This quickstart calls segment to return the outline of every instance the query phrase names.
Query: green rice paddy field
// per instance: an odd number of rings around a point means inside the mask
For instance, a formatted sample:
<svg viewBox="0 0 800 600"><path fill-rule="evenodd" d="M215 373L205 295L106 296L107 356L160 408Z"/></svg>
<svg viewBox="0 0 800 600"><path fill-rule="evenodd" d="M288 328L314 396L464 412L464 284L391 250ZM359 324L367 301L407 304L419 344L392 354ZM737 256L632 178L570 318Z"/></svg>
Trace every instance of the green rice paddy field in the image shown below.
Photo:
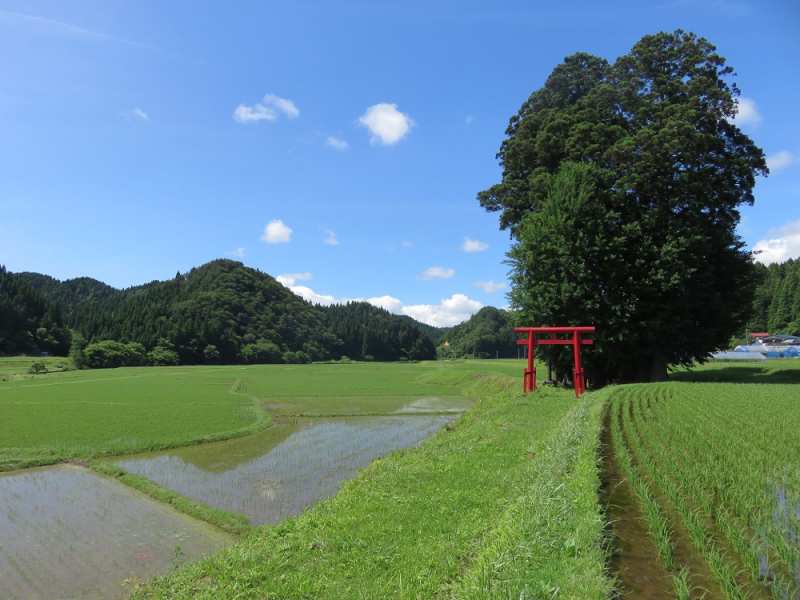
<svg viewBox="0 0 800 600"><path fill-rule="evenodd" d="M216 556L186 566L137 590L135 598L610 598L799 598L800 586L800 360L777 360L757 365L715 364L673 374L672 383L609 387L575 400L572 391L545 387L532 396L521 394L523 361L478 361L433 363L123 369L24 376L0 362L0 469L186 445L263 430L280 415L336 415L389 414L464 407L468 397L476 404L421 446L380 458L333 497L279 525L256 528Z"/></svg>
<svg viewBox="0 0 800 600"><path fill-rule="evenodd" d="M434 397L459 403L462 399L458 387L424 380L432 370L424 365L332 364L306 366L198 367L149 367L88 371L70 371L23 377L27 362L21 359L0 359L0 372L5 367L7 381L0 381L0 470L53 463L72 458L86 458L189 445L244 435L269 427L275 414L311 415L384 414L398 411L415 400Z"/></svg>

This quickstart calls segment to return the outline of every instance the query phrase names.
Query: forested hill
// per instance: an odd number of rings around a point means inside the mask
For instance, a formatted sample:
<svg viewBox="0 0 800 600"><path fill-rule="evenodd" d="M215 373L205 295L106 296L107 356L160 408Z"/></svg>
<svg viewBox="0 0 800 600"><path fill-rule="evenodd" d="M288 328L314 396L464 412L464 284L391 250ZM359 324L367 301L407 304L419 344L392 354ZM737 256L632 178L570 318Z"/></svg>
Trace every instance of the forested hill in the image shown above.
<svg viewBox="0 0 800 600"><path fill-rule="evenodd" d="M430 337L412 320L394 315L385 310L364 302L352 302L345 305L332 305L322 309L333 333L344 342L344 355L360 360L370 360L391 361L405 358L416 360L435 358L436 348Z"/></svg>
<svg viewBox="0 0 800 600"><path fill-rule="evenodd" d="M62 282L50 276L31 272L22 272L13 275L16 279L24 281L32 287L38 290L51 301L56 303L65 314L72 313L76 308L88 305L97 305L110 298L122 294L123 292L95 279L84 277L67 280Z"/></svg>
<svg viewBox="0 0 800 600"><path fill-rule="evenodd" d="M419 322L411 317L406 315L399 315L400 318L417 327L429 336L434 343L438 343L441 338L449 331L450 327L438 327Z"/></svg>
<svg viewBox="0 0 800 600"><path fill-rule="evenodd" d="M516 336L513 331L513 324L509 312L492 307L484 307L467 321L449 329L440 340L438 348L439 355L443 357L454 357L473 356L485 358L517 358Z"/></svg>
<svg viewBox="0 0 800 600"><path fill-rule="evenodd" d="M343 307L322 308L313 306L264 273L232 260L220 259L169 279L119 291L89 277L61 282L45 275L22 273L11 276L18 284L37 289L37 294L60 307L67 325L84 336L91 346L109 340L132 346L122 360L127 364L157 360L144 353L155 351L164 363L198 364L203 363L271 363L337 359L344 355L354 358L369 356L377 360L393 360L402 358L435 359L435 348L429 337L404 319L373 307L366 308L357 303ZM118 352L113 346L105 345L104 350ZM99 364L111 364L98 359Z"/></svg>
<svg viewBox="0 0 800 600"><path fill-rule="evenodd" d="M46 295L9 273L0 264L0 354L34 353L45 352L56 354L64 354L69 350L70 334L64 324L59 307L56 302L49 301Z"/></svg>
<svg viewBox="0 0 800 600"><path fill-rule="evenodd" d="M755 294L753 317L748 326L750 332L758 331L773 334L781 334L796 335L800 334L800 258L788 260L784 263L773 263L768 266L758 265L761 280Z"/></svg>

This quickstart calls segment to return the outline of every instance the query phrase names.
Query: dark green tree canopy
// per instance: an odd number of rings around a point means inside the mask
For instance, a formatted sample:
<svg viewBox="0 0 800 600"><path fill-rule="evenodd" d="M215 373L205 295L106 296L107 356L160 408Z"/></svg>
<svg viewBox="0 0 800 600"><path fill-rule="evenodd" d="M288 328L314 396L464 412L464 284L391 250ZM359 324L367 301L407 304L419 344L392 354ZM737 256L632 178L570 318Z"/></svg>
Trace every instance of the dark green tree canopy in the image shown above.
<svg viewBox="0 0 800 600"><path fill-rule="evenodd" d="M732 71L710 43L692 34L680 31L646 36L614 64L586 54L573 55L555 69L541 90L535 91L511 121L498 156L503 168L502 182L477 195L486 210L500 212L500 227L508 229L518 242L510 254L513 281L512 304L531 325L596 325L598 329L594 368L598 379L636 380L664 378L668 364L688 364L725 344L733 332L747 320L753 286L752 261L735 232L740 205L752 203L755 176L768 174L763 152L731 121L736 113L737 86L726 82Z"/></svg>
<svg viewBox="0 0 800 600"><path fill-rule="evenodd" d="M70 333L64 324L59 306L36 289L6 271L4 266L0 264L0 354L32 353L47 352L56 355L65 356L70 349Z"/></svg>

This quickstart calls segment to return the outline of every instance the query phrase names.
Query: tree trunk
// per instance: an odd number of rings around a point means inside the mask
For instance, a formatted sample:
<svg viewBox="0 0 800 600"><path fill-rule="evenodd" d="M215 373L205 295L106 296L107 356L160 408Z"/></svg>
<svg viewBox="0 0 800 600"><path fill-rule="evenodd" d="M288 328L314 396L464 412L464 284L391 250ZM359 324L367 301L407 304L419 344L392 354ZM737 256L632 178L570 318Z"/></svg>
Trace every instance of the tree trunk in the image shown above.
<svg viewBox="0 0 800 600"><path fill-rule="evenodd" d="M637 362L637 369L635 382L640 383L657 382L668 381L667 361L665 356L659 351L656 351L651 354L642 354Z"/></svg>
<svg viewBox="0 0 800 600"><path fill-rule="evenodd" d="M657 351L651 356L650 373L649 382L661 382L669 380L666 357L662 353Z"/></svg>

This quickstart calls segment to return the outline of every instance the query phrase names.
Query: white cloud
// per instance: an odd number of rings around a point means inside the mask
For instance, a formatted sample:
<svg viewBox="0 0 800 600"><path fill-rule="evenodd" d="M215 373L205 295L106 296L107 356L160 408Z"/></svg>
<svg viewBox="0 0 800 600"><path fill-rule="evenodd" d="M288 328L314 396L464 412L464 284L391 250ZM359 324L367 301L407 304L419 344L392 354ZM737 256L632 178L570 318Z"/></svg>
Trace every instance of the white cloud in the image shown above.
<svg viewBox="0 0 800 600"><path fill-rule="evenodd" d="M338 239L335 233L331 230L326 230L327 237L323 238L323 243L330 245L338 245L339 243Z"/></svg>
<svg viewBox="0 0 800 600"><path fill-rule="evenodd" d="M758 241L754 246L754 250L759 253L756 257L756 261L767 264L784 262L791 258L800 258L800 220L786 224L776 230L769 230L768 236L775 236L768 239Z"/></svg>
<svg viewBox="0 0 800 600"><path fill-rule="evenodd" d="M749 98L741 97L738 100L738 111L735 117L736 124L752 125L756 126L760 124L762 117L758 111L755 101Z"/></svg>
<svg viewBox="0 0 800 600"><path fill-rule="evenodd" d="M386 295L384 296L367 299L368 303L380 308L382 308L394 314L403 314L403 304L400 300L390 296Z"/></svg>
<svg viewBox="0 0 800 600"><path fill-rule="evenodd" d="M331 295L318 294L306 286L294 286L295 281L303 278L310 279L310 273L281 275L276 279L295 293L311 303L324 305L343 304L350 302L366 302L395 314L408 316L426 324L438 327L449 327L467 320L484 306L480 302L469 299L465 294L454 294L450 299L443 299L439 305L424 304L407 306L400 300L388 295L366 299L360 298L337 298Z"/></svg>
<svg viewBox="0 0 800 600"><path fill-rule="evenodd" d="M124 119L126 121L135 121L148 122L150 119L149 115L140 108L136 106L136 108L120 113L120 114Z"/></svg>
<svg viewBox="0 0 800 600"><path fill-rule="evenodd" d="M465 123L469 125L470 124L474 121L474 117L470 115L471 116L467 116L465 120Z"/></svg>
<svg viewBox="0 0 800 600"><path fill-rule="evenodd" d="M233 117L237 122L244 123L254 122L262 120L275 120L277 116L274 111L262 105L257 104L252 107L249 107L243 104L241 104L234 110Z"/></svg>
<svg viewBox="0 0 800 600"><path fill-rule="evenodd" d="M495 293L500 291L506 288L506 283L497 283L490 281L477 281L472 284L479 287L480 287L487 293Z"/></svg>
<svg viewBox="0 0 800 600"><path fill-rule="evenodd" d="M272 94L268 94L264 96L262 103L257 103L252 106L241 104L234 110L233 117L237 122L244 123L249 123L264 120L272 121L277 120L280 112L290 118L295 118L299 115L299 111L293 102L287 99L281 98Z"/></svg>
<svg viewBox="0 0 800 600"><path fill-rule="evenodd" d="M483 242L469 238L470 237L465 237L461 248L464 252L471 253L484 251L488 249L489 245Z"/></svg>
<svg viewBox="0 0 800 600"><path fill-rule="evenodd" d="M767 163L771 173L779 171L793 164L800 163L800 155L796 155L784 150L785 151L780 151L773 155L767 157Z"/></svg>
<svg viewBox="0 0 800 600"><path fill-rule="evenodd" d="M149 121L150 118L141 108L137 107L131 111L132 116L137 119L143 121Z"/></svg>
<svg viewBox="0 0 800 600"><path fill-rule="evenodd" d="M442 279L442 280L451 278L456 273L452 268L434 267L430 267L424 271L421 275L418 276L418 279L425 281L433 279Z"/></svg>
<svg viewBox="0 0 800 600"><path fill-rule="evenodd" d="M285 225L282 220L278 220L277 219L269 222L266 226L261 238L264 241L271 244L282 243L288 243L291 239L292 229Z"/></svg>
<svg viewBox="0 0 800 600"><path fill-rule="evenodd" d="M264 103L269 106L273 106L290 118L295 118L299 116L299 111L295 105L291 100L285 99L272 94L266 94L263 100Z"/></svg>
<svg viewBox="0 0 800 600"><path fill-rule="evenodd" d="M410 241L404 241L400 243L403 248L405 248L409 249L413 248L413 243Z"/></svg>
<svg viewBox="0 0 800 600"><path fill-rule="evenodd" d="M371 134L371 143L375 144L379 142L385 145L395 144L408 134L414 122L409 116L398 111L396 104L381 103L369 107L359 119L360 124L368 128Z"/></svg>
<svg viewBox="0 0 800 600"><path fill-rule="evenodd" d="M332 147L338 150L344 150L348 148L348 143L344 140L332 136L328 136L326 141L327 145Z"/></svg>
<svg viewBox="0 0 800 600"><path fill-rule="evenodd" d="M245 256L245 247L241 247L229 253L231 255L236 257L241 258Z"/></svg>
<svg viewBox="0 0 800 600"><path fill-rule="evenodd" d="M480 302L473 300L462 294L454 294L451 298L442 300L440 305L415 305L403 307L403 313L421 322L438 327L449 327L467 320L484 306Z"/></svg>
<svg viewBox="0 0 800 600"><path fill-rule="evenodd" d="M297 281L306 281L311 280L313 276L309 271L304 273L289 273L280 275L276 277L277 281L287 287L294 286Z"/></svg>
<svg viewBox="0 0 800 600"><path fill-rule="evenodd" d="M334 297L329 295L321 295L316 293L306 286L289 286L289 289L294 293L300 296L307 301L316 304L327 306L334 304L340 304L341 302Z"/></svg>

